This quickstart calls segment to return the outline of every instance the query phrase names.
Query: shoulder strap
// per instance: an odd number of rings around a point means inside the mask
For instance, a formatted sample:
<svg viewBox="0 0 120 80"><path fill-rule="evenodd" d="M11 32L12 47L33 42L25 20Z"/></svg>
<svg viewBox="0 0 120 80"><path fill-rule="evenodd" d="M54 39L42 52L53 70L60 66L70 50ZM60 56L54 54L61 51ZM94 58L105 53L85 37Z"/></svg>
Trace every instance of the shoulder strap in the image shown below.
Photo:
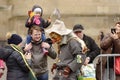
<svg viewBox="0 0 120 80"><path fill-rule="evenodd" d="M34 78L34 80L38 80L37 79L33 71L28 64L25 58L24 57L23 53L18 50L12 43L10 46L21 55L26 65L30 71L32 75Z"/></svg>

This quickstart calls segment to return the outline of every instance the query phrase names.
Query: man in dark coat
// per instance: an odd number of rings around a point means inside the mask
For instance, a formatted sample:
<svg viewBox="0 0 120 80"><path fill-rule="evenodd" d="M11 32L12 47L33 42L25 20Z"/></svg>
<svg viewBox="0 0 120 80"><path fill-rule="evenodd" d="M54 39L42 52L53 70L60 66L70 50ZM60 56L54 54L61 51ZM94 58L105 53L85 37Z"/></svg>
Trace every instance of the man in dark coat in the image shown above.
<svg viewBox="0 0 120 80"><path fill-rule="evenodd" d="M78 24L76 24L73 28L73 32L81 39L84 41L88 49L88 51L86 53L87 57L85 63L85 64L92 63L95 57L100 54L100 49L94 40L90 37L84 34L84 27L82 25Z"/></svg>

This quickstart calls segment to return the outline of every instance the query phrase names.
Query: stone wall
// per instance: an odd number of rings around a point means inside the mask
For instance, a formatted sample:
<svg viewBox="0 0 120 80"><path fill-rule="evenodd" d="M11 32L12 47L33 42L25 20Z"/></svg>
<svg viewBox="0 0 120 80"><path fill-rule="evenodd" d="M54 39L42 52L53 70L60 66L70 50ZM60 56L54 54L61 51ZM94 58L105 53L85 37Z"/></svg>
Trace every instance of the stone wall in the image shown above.
<svg viewBox="0 0 120 80"><path fill-rule="evenodd" d="M38 4L43 7L44 13L43 18L46 19L52 14L55 8L58 8L61 14L61 20L63 20L68 28L72 28L75 24L82 24L85 28L85 33L88 34L96 40L99 33L99 31L103 30L105 33L109 31L106 29L108 29L112 27L116 21L119 21L120 15L120 4L119 6L120 0L63 0L65 1L61 0L0 0L0 24L1 26L0 33L1 31L0 38L4 39L5 37L6 32L12 32L17 33L24 37L26 36L27 32L27 30L24 25L27 18L27 14L28 10L30 10L34 4ZM56 18L53 15L52 20L52 24Z"/></svg>
<svg viewBox="0 0 120 80"><path fill-rule="evenodd" d="M5 38L5 34L8 32L11 32L20 34L24 39L27 33L27 30L24 25L27 18L27 14L28 10L30 10L34 4L38 4L43 7L44 13L43 18L46 19L52 14L55 8L58 8L61 14L61 20L63 20L68 28L72 28L75 24L82 24L85 28L85 33L94 38L98 44L97 36L99 35L99 31L103 30L106 34L109 30L107 29L109 29L113 26L115 22L120 20L120 4L119 6L120 0L0 0L0 43L2 46L5 42L4 43ZM49 62L49 70L53 61L50 59ZM52 24L56 18L54 15L52 18ZM5 74L2 79L5 80L6 76ZM53 76L51 73L50 76ZM50 80L51 80L52 77L50 77Z"/></svg>

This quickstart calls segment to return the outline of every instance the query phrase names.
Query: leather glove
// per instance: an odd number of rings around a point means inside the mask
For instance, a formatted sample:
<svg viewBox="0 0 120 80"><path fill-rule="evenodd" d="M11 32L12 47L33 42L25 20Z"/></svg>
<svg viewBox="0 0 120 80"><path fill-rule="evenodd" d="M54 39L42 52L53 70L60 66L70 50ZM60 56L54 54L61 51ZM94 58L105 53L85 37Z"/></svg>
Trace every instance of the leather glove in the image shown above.
<svg viewBox="0 0 120 80"><path fill-rule="evenodd" d="M64 77L68 77L71 71L71 70L68 66L64 68L64 72L63 73Z"/></svg>
<svg viewBox="0 0 120 80"><path fill-rule="evenodd" d="M51 70L52 74L54 74L54 69L58 68L57 67L56 63L53 63Z"/></svg>

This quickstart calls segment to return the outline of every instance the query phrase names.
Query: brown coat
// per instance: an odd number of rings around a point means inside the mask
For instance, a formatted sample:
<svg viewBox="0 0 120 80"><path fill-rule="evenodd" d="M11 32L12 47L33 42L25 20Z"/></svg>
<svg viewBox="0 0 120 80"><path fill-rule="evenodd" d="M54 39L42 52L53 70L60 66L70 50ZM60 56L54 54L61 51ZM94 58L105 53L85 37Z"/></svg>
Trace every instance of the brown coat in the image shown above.
<svg viewBox="0 0 120 80"><path fill-rule="evenodd" d="M103 78L104 73L107 60L107 58L106 57L102 57L102 61L99 60L98 64L96 64L96 80L102 80L101 77L101 75ZM105 53L110 54L112 53L111 47L110 47L106 50L101 50L102 55L103 54L107 54ZM101 67L102 69L102 70L101 72ZM100 74L102 73L102 75ZM101 66L102 64L102 67Z"/></svg>
<svg viewBox="0 0 120 80"><path fill-rule="evenodd" d="M120 54L120 39L114 39L110 37L110 34L107 34L103 39L100 44L100 46L102 50L102 54L109 54L114 53L117 54L115 53ZM106 62L107 61L105 56L104 58L103 56L102 60L102 73L101 71L101 65L100 64L101 62L97 64L96 74L97 72L98 74L97 73L96 76L97 80L101 80L101 76L100 78L101 74L101 72L104 76L104 73ZM120 76L116 76L116 80L120 80ZM114 65L114 63L111 64ZM111 62L110 61L110 63L111 63Z"/></svg>

